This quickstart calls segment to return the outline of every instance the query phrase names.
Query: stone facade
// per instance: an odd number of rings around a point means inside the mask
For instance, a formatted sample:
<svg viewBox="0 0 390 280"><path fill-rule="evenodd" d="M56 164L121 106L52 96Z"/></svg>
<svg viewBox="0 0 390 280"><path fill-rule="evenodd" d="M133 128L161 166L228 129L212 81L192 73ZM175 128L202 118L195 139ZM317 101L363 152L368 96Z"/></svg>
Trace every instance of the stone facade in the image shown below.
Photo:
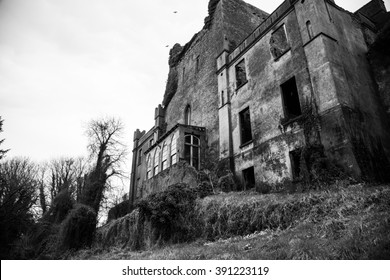
<svg viewBox="0 0 390 280"><path fill-rule="evenodd" d="M162 190L170 184L181 182L196 183L197 169L202 169L203 159L214 161L225 160L229 162L231 171L248 186L261 182L275 183L287 178L295 179L299 162L299 151L312 142L324 147L325 155L336 162L353 176L375 179L384 179L389 171L390 145L390 134L388 122L371 68L366 57L370 44L374 41L388 14L381 0L374 0L353 14L337 6L332 0L285 1L270 15L240 0L211 0L204 28L185 46L175 45L171 51L169 62L170 70L163 103L156 108L155 125L149 132L135 131L130 196L132 201L151 192ZM301 120L308 109L313 110L320 121L314 132L308 132Z"/></svg>

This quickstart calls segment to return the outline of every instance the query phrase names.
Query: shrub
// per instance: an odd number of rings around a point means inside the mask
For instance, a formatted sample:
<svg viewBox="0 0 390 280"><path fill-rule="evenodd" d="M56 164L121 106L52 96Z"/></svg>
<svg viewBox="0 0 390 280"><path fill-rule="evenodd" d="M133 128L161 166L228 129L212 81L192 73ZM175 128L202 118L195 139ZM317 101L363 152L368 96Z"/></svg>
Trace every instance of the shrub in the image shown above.
<svg viewBox="0 0 390 280"><path fill-rule="evenodd" d="M68 214L73 208L75 203L68 190L63 190L55 197L52 206L45 216L44 219L52 223L56 224L60 224L66 218Z"/></svg>
<svg viewBox="0 0 390 280"><path fill-rule="evenodd" d="M242 188L240 183L236 178L230 171L228 174L223 176L219 178L217 186L217 188L224 192L228 192L240 190Z"/></svg>
<svg viewBox="0 0 390 280"><path fill-rule="evenodd" d="M152 243L158 240L167 241L169 240L175 242L186 241L193 238L194 226L196 222L193 218L193 212L195 199L198 197L198 190L190 188L187 184L177 184L169 187L164 191L152 194L138 202L138 205L142 219L142 215L146 220L151 222L152 238Z"/></svg>
<svg viewBox="0 0 390 280"><path fill-rule="evenodd" d="M96 225L96 214L94 210L86 205L78 204L70 212L66 218L61 225L59 236L59 244L61 250L78 249L91 246Z"/></svg>
<svg viewBox="0 0 390 280"><path fill-rule="evenodd" d="M109 210L108 215L107 222L109 222L112 220L117 219L126 215L132 211L133 209L134 211L134 206L131 204L129 200L125 200L112 208Z"/></svg>

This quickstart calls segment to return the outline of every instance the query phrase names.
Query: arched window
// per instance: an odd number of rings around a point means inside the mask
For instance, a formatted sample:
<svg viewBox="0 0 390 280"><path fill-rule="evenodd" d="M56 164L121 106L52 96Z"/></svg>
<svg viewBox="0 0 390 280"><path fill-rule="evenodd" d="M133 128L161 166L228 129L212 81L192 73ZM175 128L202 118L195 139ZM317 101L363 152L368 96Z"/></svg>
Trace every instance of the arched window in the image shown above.
<svg viewBox="0 0 390 280"><path fill-rule="evenodd" d="M147 168L146 179L150 179L152 176L152 161L151 156L149 153L147 160Z"/></svg>
<svg viewBox="0 0 390 280"><path fill-rule="evenodd" d="M313 35L311 23L312 22L308 21L307 20L306 25L309 38L310 39L312 39Z"/></svg>
<svg viewBox="0 0 390 280"><path fill-rule="evenodd" d="M191 106L189 105L187 105L185 111L185 125L191 125Z"/></svg>
<svg viewBox="0 0 390 280"><path fill-rule="evenodd" d="M159 167L158 169L159 165L160 154L160 150L158 147L155 152L154 159L154 170L153 174L156 175L159 173Z"/></svg>
<svg viewBox="0 0 390 280"><path fill-rule="evenodd" d="M171 161L170 162L171 166L175 164L177 161L177 142L178 134L177 132L172 136L171 145L171 152L170 157Z"/></svg>
<svg viewBox="0 0 390 280"><path fill-rule="evenodd" d="M186 162L197 169L199 169L200 160L200 140L198 136L190 134L186 135L185 136L185 141L184 154Z"/></svg>
<svg viewBox="0 0 390 280"><path fill-rule="evenodd" d="M166 143L167 142L164 142L162 152L162 170L165 170L168 166L168 161L167 163L168 155L168 147Z"/></svg>

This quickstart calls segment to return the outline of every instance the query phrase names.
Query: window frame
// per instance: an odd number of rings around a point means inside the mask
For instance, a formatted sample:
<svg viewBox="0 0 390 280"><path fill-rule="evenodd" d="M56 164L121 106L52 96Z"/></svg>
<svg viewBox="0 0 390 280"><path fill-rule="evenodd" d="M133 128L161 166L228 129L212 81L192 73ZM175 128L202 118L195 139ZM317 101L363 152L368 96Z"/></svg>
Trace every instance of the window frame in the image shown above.
<svg viewBox="0 0 390 280"><path fill-rule="evenodd" d="M142 161L142 149L143 148L139 149L138 154L138 160L137 158L138 162L138 166L141 165Z"/></svg>
<svg viewBox="0 0 390 280"><path fill-rule="evenodd" d="M300 100L299 95L298 87L296 82L296 78L297 77L293 76L282 84L280 85L281 93L282 104L285 122L293 121L294 120L299 119L302 115L302 109ZM292 109L290 106L293 106L290 102L291 100L285 100L289 98L290 97L286 97L288 93L284 89L285 86L286 88L288 83L294 83L295 88L293 89L296 90L296 97L294 97L295 101L299 102L298 103L294 105L294 106L299 105L297 108L299 108L299 113L298 115L291 113Z"/></svg>
<svg viewBox="0 0 390 280"><path fill-rule="evenodd" d="M192 110L190 105L189 104L185 107L184 116L184 121L185 125L191 125L192 119Z"/></svg>
<svg viewBox="0 0 390 280"><path fill-rule="evenodd" d="M169 167L168 164L168 146L165 141L162 149L162 154L161 167L161 171L163 171Z"/></svg>
<svg viewBox="0 0 390 280"><path fill-rule="evenodd" d="M147 167L146 178L147 180L152 178L153 177L152 168L152 164L153 166L152 161L151 154L149 153L147 160Z"/></svg>
<svg viewBox="0 0 390 280"><path fill-rule="evenodd" d="M186 147L189 147L189 151L190 151L189 157L188 158L185 151L185 154L184 155L185 159L189 165L199 170L200 166L201 143L201 140L199 135L191 134L186 134L184 137L184 150L186 151ZM197 153L197 157L194 156L194 151L197 147L198 152ZM197 164L195 167L194 161L195 157L197 160ZM186 138L190 138L190 142L188 142L187 143ZM195 142L194 139L197 139L198 144L193 143Z"/></svg>
<svg viewBox="0 0 390 280"><path fill-rule="evenodd" d="M170 163L169 166L172 166L178 162L177 157L178 150L177 147L177 142L178 136L176 131L172 136L170 146L170 151L169 155L170 159Z"/></svg>
<svg viewBox="0 0 390 280"><path fill-rule="evenodd" d="M153 169L153 175L155 176L159 173L160 157L160 149L161 148L157 147L154 154Z"/></svg>
<svg viewBox="0 0 390 280"><path fill-rule="evenodd" d="M240 143L241 143L240 147L246 146L247 145L253 142L252 124L250 116L250 107L248 106L239 112L239 121ZM249 126L247 123L245 126L247 128L249 128L249 132L250 136L248 139L244 139L244 135L243 130L245 129L243 121L244 121L244 115L247 111L248 112L249 118ZM244 133L247 134L249 133Z"/></svg>
<svg viewBox="0 0 390 280"><path fill-rule="evenodd" d="M246 62L245 58L243 58L234 66L235 72L236 90L240 89L242 87L246 84L248 83L248 79L246 66ZM242 75L245 77L244 80L240 79L242 78L240 74L238 73L243 73Z"/></svg>

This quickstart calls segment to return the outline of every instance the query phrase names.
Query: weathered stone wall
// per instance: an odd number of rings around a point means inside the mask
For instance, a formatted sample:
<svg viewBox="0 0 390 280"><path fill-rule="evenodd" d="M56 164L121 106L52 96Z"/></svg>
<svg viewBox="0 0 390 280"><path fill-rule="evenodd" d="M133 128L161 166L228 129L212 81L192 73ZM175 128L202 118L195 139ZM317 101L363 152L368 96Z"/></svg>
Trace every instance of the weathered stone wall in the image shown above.
<svg viewBox="0 0 390 280"><path fill-rule="evenodd" d="M311 97L311 87L307 69L305 56L302 49L302 44L297 20L293 9L282 19L253 46L229 67L229 91L231 99L232 131L232 137L233 151L237 176L242 176L241 171L254 165L256 181L277 182L291 175L291 168L289 158L289 152L304 145L304 139L302 131L299 126L289 127L285 133L280 128L281 120L284 116L280 85L295 76L301 104L303 104L305 99ZM250 113L253 142L245 146L241 146L240 134L239 113L249 106ZM280 44L272 33L282 27L286 31L288 46L278 58L273 57L272 47ZM235 65L240 61L245 58L248 81L245 85L237 89L235 78ZM273 40L274 44L269 43Z"/></svg>
<svg viewBox="0 0 390 280"><path fill-rule="evenodd" d="M191 187L195 187L199 184L198 180L197 171L192 167L188 166L188 164L184 162L178 162L178 163L163 171L162 171L156 176L148 180L143 181L138 190L138 198L145 197L150 194L159 191L163 191L169 186L179 183L186 183Z"/></svg>
<svg viewBox="0 0 390 280"><path fill-rule="evenodd" d="M334 41L328 49L329 59L332 63L332 69L336 84L338 98L342 108L346 124L346 129L351 142L355 157L358 163L362 177L373 180L389 180L389 176L390 166L389 162L390 156L390 130L383 105L379 98L375 82L373 78L367 56L368 49L363 32L359 24L354 17L347 14L334 6L330 6L329 9L333 24L337 35L337 45Z"/></svg>
<svg viewBox="0 0 390 280"><path fill-rule="evenodd" d="M390 122L390 96L389 92L390 86L390 47L389 49L390 41L390 20L386 25L380 32L378 36L373 44L370 48L368 56L378 88L381 101L385 108L386 113L388 122Z"/></svg>
<svg viewBox="0 0 390 280"><path fill-rule="evenodd" d="M258 9L245 3L240 0L223 0L214 4L212 19L212 23L206 28L200 31L192 41L190 46L186 48L186 53L182 56L180 61L173 67L178 76L178 84L176 93L168 104L166 104L166 121L168 130L178 123L184 123L184 112L187 105L191 105L192 115L192 125L206 127L208 134L208 145L218 150L218 141L219 137L218 124L218 92L215 59L223 49L225 36L232 42L239 42L243 39L262 21L266 14Z"/></svg>

